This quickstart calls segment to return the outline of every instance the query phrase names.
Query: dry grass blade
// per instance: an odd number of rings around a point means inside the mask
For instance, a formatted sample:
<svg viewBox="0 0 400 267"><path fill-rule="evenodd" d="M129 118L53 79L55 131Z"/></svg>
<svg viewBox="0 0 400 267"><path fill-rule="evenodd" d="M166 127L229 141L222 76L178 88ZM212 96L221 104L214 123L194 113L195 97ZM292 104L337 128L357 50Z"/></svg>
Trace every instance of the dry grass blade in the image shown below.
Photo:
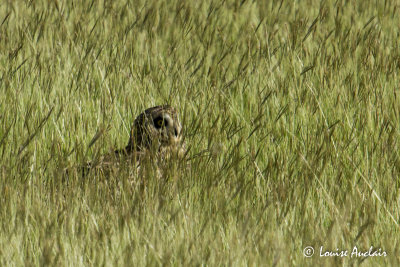
<svg viewBox="0 0 400 267"><path fill-rule="evenodd" d="M29 144L34 138L48 120L54 109L54 107L52 107L45 117L41 120L38 126L35 130L27 139L21 146L19 150L18 151L17 155L19 156L23 151Z"/></svg>

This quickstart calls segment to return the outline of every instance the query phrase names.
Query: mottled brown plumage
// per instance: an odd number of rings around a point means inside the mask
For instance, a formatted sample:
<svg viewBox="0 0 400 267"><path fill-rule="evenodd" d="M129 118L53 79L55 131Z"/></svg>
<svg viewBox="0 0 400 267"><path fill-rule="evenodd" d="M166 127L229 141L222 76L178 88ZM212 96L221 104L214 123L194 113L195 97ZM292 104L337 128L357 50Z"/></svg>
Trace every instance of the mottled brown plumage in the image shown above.
<svg viewBox="0 0 400 267"><path fill-rule="evenodd" d="M164 106L158 106L147 109L136 118L131 129L129 141L125 149L116 151L116 153L129 153L148 150L155 152L167 147L176 147L180 145L182 127L179 120L178 114L174 108L165 104Z"/></svg>
<svg viewBox="0 0 400 267"><path fill-rule="evenodd" d="M118 167L123 160L124 163L140 165L141 160L154 158L157 164L161 163L175 155L179 157L183 156L185 152L185 146L182 142L182 128L177 111L172 107L167 104L162 106L157 106L147 109L136 118L132 126L128 143L125 148L117 150L89 163L84 169L84 174L91 169L108 169Z"/></svg>

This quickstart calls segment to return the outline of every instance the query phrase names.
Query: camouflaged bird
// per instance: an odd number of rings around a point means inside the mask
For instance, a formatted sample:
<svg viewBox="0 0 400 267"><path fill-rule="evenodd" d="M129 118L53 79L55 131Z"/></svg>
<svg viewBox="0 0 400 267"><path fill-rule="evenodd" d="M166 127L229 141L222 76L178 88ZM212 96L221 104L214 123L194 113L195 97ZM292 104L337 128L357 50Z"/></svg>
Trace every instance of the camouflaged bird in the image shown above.
<svg viewBox="0 0 400 267"><path fill-rule="evenodd" d="M93 169L102 169L118 168L122 164L132 164L139 167L142 161L152 161L159 167L172 157L182 158L186 151L185 145L182 140L182 128L177 111L172 107L167 105L151 107L147 109L136 118L132 126L128 143L126 147L122 149L116 150L87 164L84 168L83 173L85 175L89 171ZM160 171L158 168L157 172L160 176Z"/></svg>

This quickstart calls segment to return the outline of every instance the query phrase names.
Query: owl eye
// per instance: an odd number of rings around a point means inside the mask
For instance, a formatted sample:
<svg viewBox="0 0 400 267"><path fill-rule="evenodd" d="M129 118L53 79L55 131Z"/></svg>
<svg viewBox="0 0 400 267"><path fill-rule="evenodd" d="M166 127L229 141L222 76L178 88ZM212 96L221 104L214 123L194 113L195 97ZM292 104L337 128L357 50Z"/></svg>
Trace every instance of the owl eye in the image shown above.
<svg viewBox="0 0 400 267"><path fill-rule="evenodd" d="M155 119L154 122L155 127L158 129L164 126L166 126L166 122L162 119L164 118L159 117Z"/></svg>

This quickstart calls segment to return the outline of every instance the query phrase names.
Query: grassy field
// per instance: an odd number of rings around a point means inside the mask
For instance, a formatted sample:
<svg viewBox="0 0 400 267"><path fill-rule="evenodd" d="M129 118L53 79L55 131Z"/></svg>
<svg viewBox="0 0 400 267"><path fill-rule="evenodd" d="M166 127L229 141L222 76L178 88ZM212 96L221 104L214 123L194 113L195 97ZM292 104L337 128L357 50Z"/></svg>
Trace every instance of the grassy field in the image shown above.
<svg viewBox="0 0 400 267"><path fill-rule="evenodd" d="M113 266L200 266L308 266L369 266L400 265L400 157L399 153L400 115L400 3L396 1L219 1L156 1L0 1L0 266ZM174 166L160 179L150 174L139 177L132 166L126 164L108 174L93 171L86 177L71 171L66 176L64 169L73 169L114 148L125 147L133 119L146 108L168 103L179 110L189 151L185 160L168 162ZM354 247L360 252L369 251L371 246L380 256L353 255ZM313 246L315 255L306 257L308 246ZM320 256L321 253L346 254L341 256Z"/></svg>

